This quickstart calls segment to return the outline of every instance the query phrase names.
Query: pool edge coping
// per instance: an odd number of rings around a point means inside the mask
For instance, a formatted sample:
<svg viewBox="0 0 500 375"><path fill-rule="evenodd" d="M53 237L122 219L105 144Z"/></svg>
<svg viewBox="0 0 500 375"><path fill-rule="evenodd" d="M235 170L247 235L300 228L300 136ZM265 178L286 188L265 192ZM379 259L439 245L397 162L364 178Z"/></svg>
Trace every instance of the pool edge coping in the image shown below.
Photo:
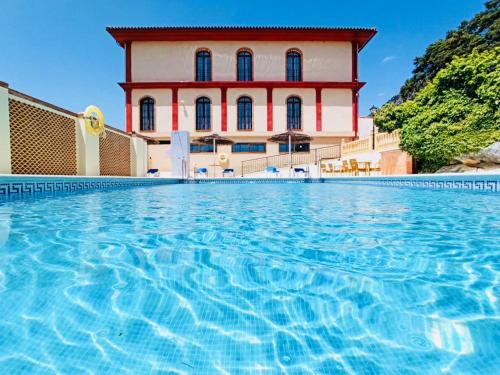
<svg viewBox="0 0 500 375"><path fill-rule="evenodd" d="M101 176L21 175L0 174L0 196L25 195L32 195L38 193L55 192L87 191L120 188L128 188L144 186L153 186L173 184L245 184L329 183L378 186L410 187L457 190L470 190L496 192L500 192L500 173L477 173L471 174L448 173L442 174L391 175L387 176L331 176L318 178L284 177L271 178L267 177L254 178L246 177L236 177L189 179L170 177Z"/></svg>

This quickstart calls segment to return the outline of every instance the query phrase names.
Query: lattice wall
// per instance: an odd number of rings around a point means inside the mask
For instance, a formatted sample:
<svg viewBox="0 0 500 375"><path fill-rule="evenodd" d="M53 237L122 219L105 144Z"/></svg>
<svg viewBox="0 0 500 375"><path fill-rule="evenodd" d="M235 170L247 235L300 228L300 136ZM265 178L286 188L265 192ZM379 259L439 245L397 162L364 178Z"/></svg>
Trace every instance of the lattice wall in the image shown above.
<svg viewBox="0 0 500 375"><path fill-rule="evenodd" d="M124 135L106 130L106 136L100 138L99 146L100 168L100 175L111 176L131 176L131 151L130 138Z"/></svg>
<svg viewBox="0 0 500 375"><path fill-rule="evenodd" d="M53 112L36 107L14 99L9 99L10 130L11 138L11 166L13 174L39 174L62 175L77 175L76 120Z"/></svg>

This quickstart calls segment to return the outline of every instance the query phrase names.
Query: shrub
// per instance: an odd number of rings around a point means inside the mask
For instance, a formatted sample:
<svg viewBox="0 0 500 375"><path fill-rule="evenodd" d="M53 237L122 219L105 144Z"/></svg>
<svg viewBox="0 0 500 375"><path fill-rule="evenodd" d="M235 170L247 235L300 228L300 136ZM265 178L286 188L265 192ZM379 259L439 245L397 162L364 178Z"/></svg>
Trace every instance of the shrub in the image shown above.
<svg viewBox="0 0 500 375"><path fill-rule="evenodd" d="M476 51L465 57L457 57L447 66L439 72L433 80L418 92L415 98L398 105L387 102L375 117L375 124L383 131L391 131L401 128L401 148L411 154L419 163L423 171L434 171L447 164L456 156L480 150L500 139L500 46L483 52Z"/></svg>

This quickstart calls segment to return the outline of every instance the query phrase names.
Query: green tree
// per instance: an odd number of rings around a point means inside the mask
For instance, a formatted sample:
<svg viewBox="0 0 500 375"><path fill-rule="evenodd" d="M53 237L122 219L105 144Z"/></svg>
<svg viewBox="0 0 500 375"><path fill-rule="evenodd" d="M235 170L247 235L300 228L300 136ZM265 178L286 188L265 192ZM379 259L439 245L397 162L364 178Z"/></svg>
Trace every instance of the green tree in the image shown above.
<svg viewBox="0 0 500 375"><path fill-rule="evenodd" d="M447 164L455 157L482 149L500 139L500 46L483 52L475 51L468 56L455 58L448 66L437 73L434 79L418 92L414 98L401 104L389 103L384 106L375 117L375 123L383 131L392 131L401 127L401 148L407 151L419 161L423 171L434 171Z"/></svg>
<svg viewBox="0 0 500 375"><path fill-rule="evenodd" d="M469 54L474 50L478 50L482 51L491 48L500 43L500 0L490 0L485 3L485 10L477 14L469 21L464 21L458 28L447 33L445 38L437 41L428 46L423 56L416 58L414 62L415 66L412 77L407 80L401 88L399 94L392 98L391 101L399 104L414 97L424 86L434 78L439 71L452 61L455 56L465 56Z"/></svg>

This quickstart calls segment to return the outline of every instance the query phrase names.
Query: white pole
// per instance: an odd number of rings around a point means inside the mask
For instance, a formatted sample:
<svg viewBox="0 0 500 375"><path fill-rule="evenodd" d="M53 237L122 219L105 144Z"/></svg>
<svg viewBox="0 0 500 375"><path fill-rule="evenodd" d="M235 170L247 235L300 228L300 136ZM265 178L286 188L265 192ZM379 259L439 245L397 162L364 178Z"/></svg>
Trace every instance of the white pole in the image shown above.
<svg viewBox="0 0 500 375"><path fill-rule="evenodd" d="M214 137L213 139L213 172L214 170L213 175L215 178L216 170L216 141Z"/></svg>
<svg viewBox="0 0 500 375"><path fill-rule="evenodd" d="M289 134L289 152L290 164L289 173L289 177L291 177L292 163L292 156L291 139L291 134Z"/></svg>

